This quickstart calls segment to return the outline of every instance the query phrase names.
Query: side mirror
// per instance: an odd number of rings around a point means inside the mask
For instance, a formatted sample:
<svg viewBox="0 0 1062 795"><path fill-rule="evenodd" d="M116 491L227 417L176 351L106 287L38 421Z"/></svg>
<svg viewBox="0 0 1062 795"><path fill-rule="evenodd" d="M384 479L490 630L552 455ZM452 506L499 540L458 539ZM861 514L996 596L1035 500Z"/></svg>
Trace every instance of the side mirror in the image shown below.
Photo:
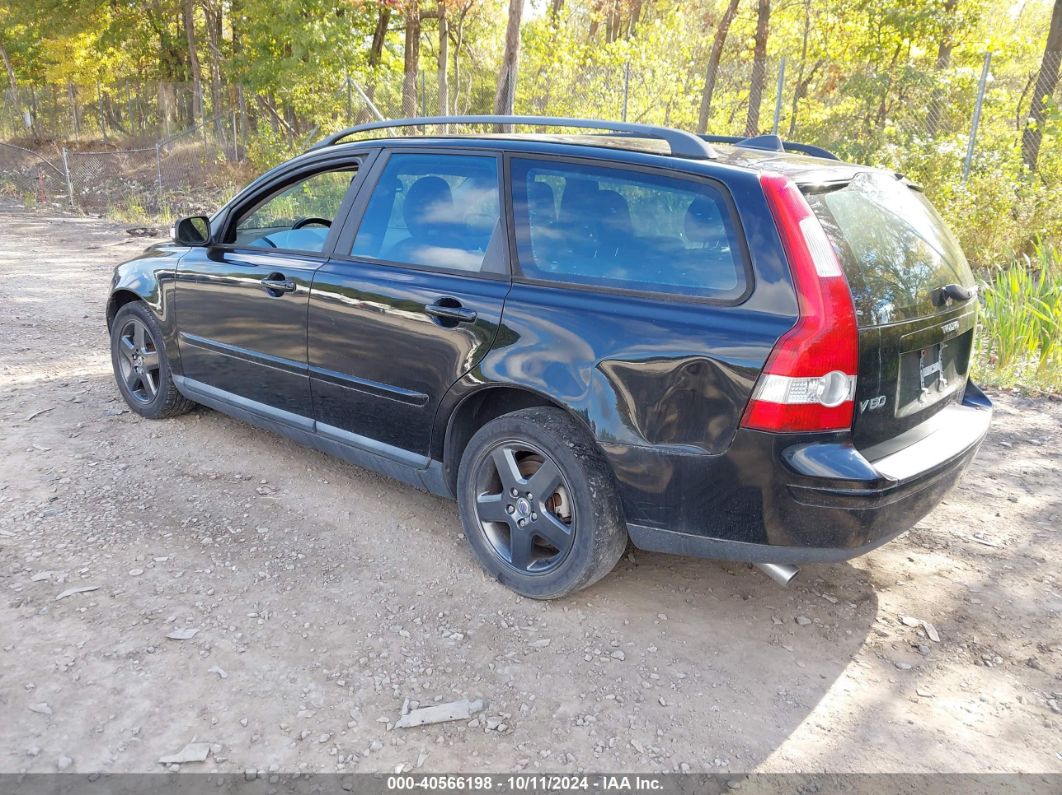
<svg viewBox="0 0 1062 795"><path fill-rule="evenodd" d="M187 246L206 246L210 241L210 227L209 220L203 216L191 216L179 220L174 227L173 238L176 243Z"/></svg>

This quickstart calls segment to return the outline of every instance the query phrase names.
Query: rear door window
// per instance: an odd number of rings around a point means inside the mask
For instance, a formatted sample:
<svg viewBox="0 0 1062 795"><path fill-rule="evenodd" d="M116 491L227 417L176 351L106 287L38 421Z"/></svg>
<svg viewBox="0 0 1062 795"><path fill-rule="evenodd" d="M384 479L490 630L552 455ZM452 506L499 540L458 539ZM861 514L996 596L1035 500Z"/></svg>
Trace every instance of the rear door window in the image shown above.
<svg viewBox="0 0 1062 795"><path fill-rule="evenodd" d="M500 199L497 160L495 156L399 153L391 155L371 197L353 243L350 256L433 269L464 271L494 270L493 263L484 266L488 252L503 240L500 218Z"/></svg>
<svg viewBox="0 0 1062 795"><path fill-rule="evenodd" d="M647 292L727 299L740 297L746 291L745 257L729 205L721 191L709 183L657 173L579 163L513 158L511 170L519 267L525 276L532 279Z"/></svg>
<svg viewBox="0 0 1062 795"><path fill-rule="evenodd" d="M922 193L887 174L864 172L840 189L810 193L807 197L839 256L852 292L860 326L872 326L925 317L944 310L933 301L936 290L950 284L973 286L974 279L958 242Z"/></svg>

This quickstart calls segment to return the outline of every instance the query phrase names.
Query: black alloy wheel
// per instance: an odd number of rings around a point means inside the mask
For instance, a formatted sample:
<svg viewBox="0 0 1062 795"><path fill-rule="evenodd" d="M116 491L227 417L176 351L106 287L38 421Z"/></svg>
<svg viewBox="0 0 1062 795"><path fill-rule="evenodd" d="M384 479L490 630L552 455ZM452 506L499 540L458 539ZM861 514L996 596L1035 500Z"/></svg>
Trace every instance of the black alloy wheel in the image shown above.
<svg viewBox="0 0 1062 795"><path fill-rule="evenodd" d="M132 398L143 405L148 405L155 401L158 394L160 383L160 354L149 330L143 321L136 317L129 317L123 322L118 335L118 359L119 375L123 380Z"/></svg>
<svg viewBox="0 0 1062 795"><path fill-rule="evenodd" d="M113 371L120 391L128 406L136 413L148 419L160 419L174 417L191 410L195 404L180 393L174 383L162 331L158 321L150 308L140 301L132 301L120 307L111 322L111 355Z"/></svg>
<svg viewBox="0 0 1062 795"><path fill-rule="evenodd" d="M571 495L571 489L557 463L543 451L527 441L507 440L496 445L480 462L476 476L477 494L474 508L478 522L487 540L499 556L519 572L530 574L546 573L561 564L572 547L577 518Z"/></svg>
<svg viewBox="0 0 1062 795"><path fill-rule="evenodd" d="M621 557L628 538L614 475L585 424L558 408L542 406L518 410L489 420L473 435L462 452L457 479L457 495L464 533L478 562L491 577L521 595L539 599L558 598L588 586L607 574Z"/></svg>

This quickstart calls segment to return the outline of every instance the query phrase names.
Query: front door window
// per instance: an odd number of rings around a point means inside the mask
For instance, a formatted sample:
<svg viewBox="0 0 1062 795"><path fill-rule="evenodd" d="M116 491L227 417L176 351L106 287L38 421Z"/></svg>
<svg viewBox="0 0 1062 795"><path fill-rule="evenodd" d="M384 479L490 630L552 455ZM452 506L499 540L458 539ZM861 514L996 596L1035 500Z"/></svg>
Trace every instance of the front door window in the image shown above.
<svg viewBox="0 0 1062 795"><path fill-rule="evenodd" d="M356 166L342 169L317 173L286 187L245 211L236 221L232 242L242 247L277 249L318 254L322 251L330 229L353 179L357 172Z"/></svg>

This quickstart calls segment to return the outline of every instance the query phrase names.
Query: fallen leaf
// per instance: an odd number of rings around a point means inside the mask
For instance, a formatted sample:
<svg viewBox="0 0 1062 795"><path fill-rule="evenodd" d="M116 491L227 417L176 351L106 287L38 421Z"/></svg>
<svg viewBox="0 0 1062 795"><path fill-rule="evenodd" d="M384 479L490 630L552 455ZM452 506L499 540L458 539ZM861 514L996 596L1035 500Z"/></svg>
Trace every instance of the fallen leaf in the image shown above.
<svg viewBox="0 0 1062 795"><path fill-rule="evenodd" d="M180 640L188 640L195 636L199 632L198 628L180 627L182 628L176 628L166 635L167 639Z"/></svg>

